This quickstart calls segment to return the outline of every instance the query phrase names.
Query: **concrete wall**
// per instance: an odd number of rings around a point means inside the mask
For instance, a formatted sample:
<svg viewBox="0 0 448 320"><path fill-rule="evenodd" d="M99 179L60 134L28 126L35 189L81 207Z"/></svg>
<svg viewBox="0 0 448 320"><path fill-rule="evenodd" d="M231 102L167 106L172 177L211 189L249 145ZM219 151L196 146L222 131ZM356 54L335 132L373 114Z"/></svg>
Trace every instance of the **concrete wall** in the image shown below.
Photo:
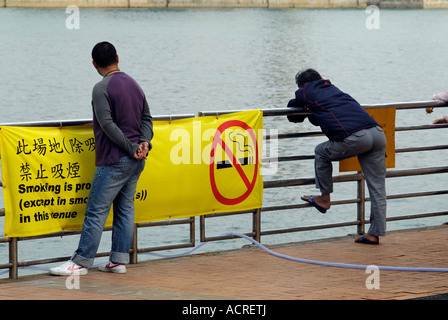
<svg viewBox="0 0 448 320"><path fill-rule="evenodd" d="M47 8L52 7L56 8L61 7L66 7L70 5L74 5L80 7L97 7L120 8L125 8L129 7L129 0L6 0L6 7L18 7L41 8Z"/></svg>
<svg viewBox="0 0 448 320"><path fill-rule="evenodd" d="M269 0L269 7L274 8L286 8L290 7L301 8L367 8L367 0Z"/></svg>
<svg viewBox="0 0 448 320"><path fill-rule="evenodd" d="M131 8L184 7L230 7L293 8L365 8L369 5L376 5L380 8L426 8L430 9L441 8L448 8L448 0L0 0L0 7L16 7L45 8L54 7L63 8L71 5L75 5L81 8L93 7L116 8Z"/></svg>
<svg viewBox="0 0 448 320"><path fill-rule="evenodd" d="M428 9L435 9L439 8L448 9L448 0L423 0L423 8Z"/></svg>
<svg viewBox="0 0 448 320"><path fill-rule="evenodd" d="M423 0L380 0L378 6L381 8L423 8Z"/></svg>

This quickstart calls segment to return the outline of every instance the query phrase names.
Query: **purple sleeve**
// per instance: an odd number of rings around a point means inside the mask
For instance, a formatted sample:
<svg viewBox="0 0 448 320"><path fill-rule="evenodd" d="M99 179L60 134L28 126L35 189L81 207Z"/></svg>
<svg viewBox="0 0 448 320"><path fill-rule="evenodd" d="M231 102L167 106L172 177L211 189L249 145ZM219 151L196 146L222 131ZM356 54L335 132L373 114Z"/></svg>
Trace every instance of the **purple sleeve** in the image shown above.
<svg viewBox="0 0 448 320"><path fill-rule="evenodd" d="M122 131L113 120L112 112L110 107L109 102L107 95L107 86L103 85L105 84L104 82L95 86L93 90L92 97L93 110L95 114L96 118L102 129L109 139L128 154L128 155L133 157L134 153L138 150L138 143L133 143L124 135Z"/></svg>

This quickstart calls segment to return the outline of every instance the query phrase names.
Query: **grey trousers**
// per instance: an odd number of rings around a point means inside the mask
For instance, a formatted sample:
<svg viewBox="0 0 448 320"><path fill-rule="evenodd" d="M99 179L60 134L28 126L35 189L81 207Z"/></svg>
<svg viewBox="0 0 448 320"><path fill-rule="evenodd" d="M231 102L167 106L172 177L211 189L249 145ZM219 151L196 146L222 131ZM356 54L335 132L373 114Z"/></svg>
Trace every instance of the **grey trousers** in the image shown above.
<svg viewBox="0 0 448 320"><path fill-rule="evenodd" d="M370 226L368 233L377 236L385 236L386 230L386 208L387 204L386 195L385 180L386 170L385 159L386 139L383 130L378 126L358 131L341 141L327 141L316 146L315 151L315 174L316 186L323 194L329 194L333 192L332 166L332 161L339 161L353 156L357 156L366 180L371 201Z"/></svg>

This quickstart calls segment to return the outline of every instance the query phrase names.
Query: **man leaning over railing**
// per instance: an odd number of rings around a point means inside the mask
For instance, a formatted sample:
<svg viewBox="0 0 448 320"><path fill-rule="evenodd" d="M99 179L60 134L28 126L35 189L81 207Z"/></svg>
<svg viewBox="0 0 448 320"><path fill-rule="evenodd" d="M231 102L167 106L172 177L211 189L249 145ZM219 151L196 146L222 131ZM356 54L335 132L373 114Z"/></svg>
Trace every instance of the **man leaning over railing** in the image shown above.
<svg viewBox="0 0 448 320"><path fill-rule="evenodd" d="M295 93L295 98L288 103L288 107L303 107L312 114L308 118L312 124L320 126L323 132L329 140L316 146L315 151L315 173L316 187L321 191L321 195L311 196L303 196L302 199L324 214L330 207L330 195L333 191L332 162L357 156L366 180L371 198L370 228L367 233L354 241L358 243L371 244L379 244L379 236L385 236L386 230L386 194L385 185L386 169L385 160L386 140L384 132L379 125L362 107L358 102L349 95L341 91L328 80L322 78L318 72L313 69L308 69L296 74L296 82L299 88ZM304 116L292 116L287 119L292 122L303 122Z"/></svg>

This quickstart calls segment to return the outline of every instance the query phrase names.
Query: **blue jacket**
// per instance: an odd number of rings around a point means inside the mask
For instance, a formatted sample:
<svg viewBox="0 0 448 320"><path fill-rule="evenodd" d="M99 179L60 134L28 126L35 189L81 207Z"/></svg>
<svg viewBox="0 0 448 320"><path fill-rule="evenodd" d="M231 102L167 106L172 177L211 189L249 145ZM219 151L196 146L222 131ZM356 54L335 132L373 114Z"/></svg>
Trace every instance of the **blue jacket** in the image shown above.
<svg viewBox="0 0 448 320"><path fill-rule="evenodd" d="M341 91L328 80L323 79L307 83L303 87L298 89L295 93L296 98L291 100L288 104L288 107L303 107L313 114L309 118L310 122L321 127L322 131L330 140L339 141L362 129L378 126L378 124L362 107L358 102L349 95ZM300 119L289 119L293 122L301 122Z"/></svg>

